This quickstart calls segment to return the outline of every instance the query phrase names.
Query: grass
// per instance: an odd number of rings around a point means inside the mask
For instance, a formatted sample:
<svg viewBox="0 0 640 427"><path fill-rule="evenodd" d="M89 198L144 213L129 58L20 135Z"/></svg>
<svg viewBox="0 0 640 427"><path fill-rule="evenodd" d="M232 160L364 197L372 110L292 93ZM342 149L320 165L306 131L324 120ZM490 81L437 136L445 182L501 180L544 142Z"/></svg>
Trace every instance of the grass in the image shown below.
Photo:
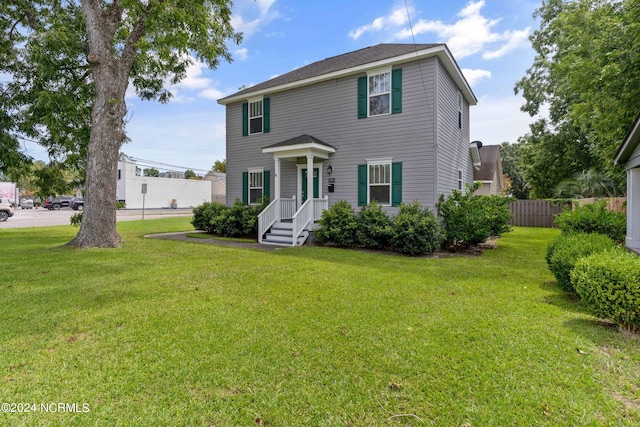
<svg viewBox="0 0 640 427"><path fill-rule="evenodd" d="M70 226L0 231L3 278L0 284L0 403L87 403L88 412L0 413L0 425L54 425L325 426L511 426L530 425L631 426L640 423L640 341L588 315L579 304L558 288L543 260L547 242L557 234L556 230L519 228L499 240L498 249L487 251L480 257L412 258L320 247L290 248L267 252L205 244L142 238L148 233L190 230L189 217L118 223L119 230L125 241L121 249L81 251L61 246L78 230Z"/></svg>

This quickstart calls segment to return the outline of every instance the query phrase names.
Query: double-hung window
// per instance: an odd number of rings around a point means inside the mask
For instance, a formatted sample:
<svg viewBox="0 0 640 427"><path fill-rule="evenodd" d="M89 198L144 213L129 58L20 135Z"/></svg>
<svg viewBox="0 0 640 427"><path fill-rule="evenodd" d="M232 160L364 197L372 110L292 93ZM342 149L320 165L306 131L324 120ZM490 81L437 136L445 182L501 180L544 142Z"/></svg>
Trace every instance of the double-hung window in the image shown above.
<svg viewBox="0 0 640 427"><path fill-rule="evenodd" d="M391 205L391 162L386 162L384 163L372 163L368 164L368 196L369 202L375 201L381 205Z"/></svg>
<svg viewBox="0 0 640 427"><path fill-rule="evenodd" d="M270 133L270 98L266 97L257 97L248 100L242 104L242 135L245 136L255 134Z"/></svg>
<svg viewBox="0 0 640 427"><path fill-rule="evenodd" d="M249 118L248 116L249 124L249 134L263 133L263 100L259 99L251 102L249 102Z"/></svg>
<svg viewBox="0 0 640 427"><path fill-rule="evenodd" d="M390 113L391 93L391 70L380 72L374 74L368 74L368 94L369 116L371 116Z"/></svg>
<svg viewBox="0 0 640 427"><path fill-rule="evenodd" d="M262 170L258 171L248 171L248 196L249 204L257 204L263 196L263 171Z"/></svg>
<svg viewBox="0 0 640 427"><path fill-rule="evenodd" d="M358 206L364 206L374 201L383 206L399 206L402 201L402 162L394 162L390 159L371 159L365 164L358 165Z"/></svg>
<svg viewBox="0 0 640 427"><path fill-rule="evenodd" d="M464 102L463 100L463 96L461 92L458 92L458 126L461 130L462 126L462 119Z"/></svg>
<svg viewBox="0 0 640 427"><path fill-rule="evenodd" d="M362 119L373 116L379 115L396 114L402 112L402 68L393 69L388 67L369 71L366 76L359 77L357 80L358 108L358 118Z"/></svg>

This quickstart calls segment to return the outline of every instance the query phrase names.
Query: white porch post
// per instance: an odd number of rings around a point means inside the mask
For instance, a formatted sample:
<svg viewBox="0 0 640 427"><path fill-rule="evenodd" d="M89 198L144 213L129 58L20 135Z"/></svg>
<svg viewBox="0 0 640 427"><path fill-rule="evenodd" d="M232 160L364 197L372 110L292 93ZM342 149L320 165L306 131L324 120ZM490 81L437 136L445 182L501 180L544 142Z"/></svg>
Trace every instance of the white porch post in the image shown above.
<svg viewBox="0 0 640 427"><path fill-rule="evenodd" d="M632 168L627 171L627 227L626 246L636 251L640 252L640 168Z"/></svg>
<svg viewBox="0 0 640 427"><path fill-rule="evenodd" d="M281 195L280 172L280 159L274 156L274 175L275 173L274 182L275 187L274 196L274 200L277 200L276 205L276 218L281 219L281 213L280 200Z"/></svg>
<svg viewBox="0 0 640 427"><path fill-rule="evenodd" d="M312 200L314 195L313 188L313 178L314 172L313 174L314 156L310 153L307 157L307 200ZM313 209L309 210L310 214L310 219L313 223ZM309 203L313 203L312 201Z"/></svg>

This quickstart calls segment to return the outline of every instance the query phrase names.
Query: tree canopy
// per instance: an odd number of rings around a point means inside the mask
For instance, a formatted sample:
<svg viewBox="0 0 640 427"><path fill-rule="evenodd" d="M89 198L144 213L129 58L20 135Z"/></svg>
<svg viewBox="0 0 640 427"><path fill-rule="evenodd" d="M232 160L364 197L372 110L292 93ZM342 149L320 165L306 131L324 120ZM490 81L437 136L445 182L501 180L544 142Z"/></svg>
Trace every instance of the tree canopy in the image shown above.
<svg viewBox="0 0 640 427"><path fill-rule="evenodd" d="M121 240L115 228L116 179L118 154L122 144L127 140L125 129L126 114L125 93L130 82L141 99L166 102L172 97L167 87L185 78L187 67L198 60L215 69L220 59L231 60L226 42L240 43L242 37L231 28L230 0L3 0L0 5L0 73L9 76L9 81L0 85L0 169L27 159L20 151L20 138L29 138L46 147L52 160L60 164L86 171L85 188L85 208L81 227L72 244L81 247L115 247Z"/></svg>
<svg viewBox="0 0 640 427"><path fill-rule="evenodd" d="M550 197L559 183L587 170L600 171L620 185L625 181L623 171L615 168L612 161L614 153L640 110L640 36L640 0L545 0L534 16L540 20L540 27L530 38L536 54L534 62L525 75L515 86L516 93L522 93L526 101L522 109L533 116L548 108L548 118L539 120L531 126L531 132L524 138L528 168L525 172L535 197Z"/></svg>

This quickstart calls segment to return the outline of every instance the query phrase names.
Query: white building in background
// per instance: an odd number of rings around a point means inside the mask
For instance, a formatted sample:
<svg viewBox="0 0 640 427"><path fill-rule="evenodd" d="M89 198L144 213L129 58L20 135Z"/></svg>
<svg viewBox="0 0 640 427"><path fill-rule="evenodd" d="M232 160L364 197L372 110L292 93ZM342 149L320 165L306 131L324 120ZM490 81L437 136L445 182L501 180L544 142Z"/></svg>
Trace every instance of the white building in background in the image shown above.
<svg viewBox="0 0 640 427"><path fill-rule="evenodd" d="M144 204L144 209L165 208L192 208L211 201L212 181L136 176L136 163L130 160L118 161L117 200L126 202L126 209L142 209Z"/></svg>

